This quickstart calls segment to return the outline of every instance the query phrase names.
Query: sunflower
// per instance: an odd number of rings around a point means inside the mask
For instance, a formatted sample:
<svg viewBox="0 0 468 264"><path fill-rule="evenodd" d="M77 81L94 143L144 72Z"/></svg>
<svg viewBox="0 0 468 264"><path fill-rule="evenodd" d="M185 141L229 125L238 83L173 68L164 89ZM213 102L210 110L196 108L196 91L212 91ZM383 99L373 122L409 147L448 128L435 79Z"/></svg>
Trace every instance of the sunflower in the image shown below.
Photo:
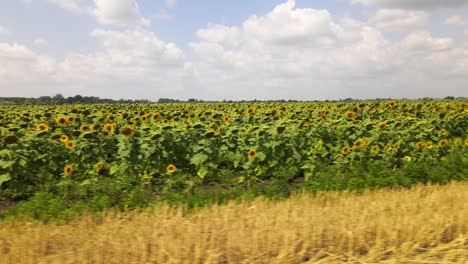
<svg viewBox="0 0 468 264"><path fill-rule="evenodd" d="M84 124L80 126L80 131L84 132L89 131L91 130L90 126L86 124Z"/></svg>
<svg viewBox="0 0 468 264"><path fill-rule="evenodd" d="M433 147L433 142L431 141L427 141L426 144L426 148L428 149L432 149Z"/></svg>
<svg viewBox="0 0 468 264"><path fill-rule="evenodd" d="M99 161L95 166L95 172L98 173L101 171L105 164L105 162L103 161Z"/></svg>
<svg viewBox="0 0 468 264"><path fill-rule="evenodd" d="M444 136L448 135L448 131L445 129L441 129L440 133L442 133L440 134Z"/></svg>
<svg viewBox="0 0 468 264"><path fill-rule="evenodd" d="M425 142L421 141L416 144L416 148L419 150L422 149L425 144Z"/></svg>
<svg viewBox="0 0 468 264"><path fill-rule="evenodd" d="M67 124L67 120L66 117L60 117L56 119L56 123L61 126L63 126Z"/></svg>
<svg viewBox="0 0 468 264"><path fill-rule="evenodd" d="M223 119L224 122L229 122L230 121L230 117L228 116L224 116Z"/></svg>
<svg viewBox="0 0 468 264"><path fill-rule="evenodd" d="M379 126L379 130L383 130L387 128L387 124L385 123L381 123Z"/></svg>
<svg viewBox="0 0 468 264"><path fill-rule="evenodd" d="M393 108L397 106L397 102L395 101L390 101L390 103L389 101L387 105L391 108Z"/></svg>
<svg viewBox="0 0 468 264"><path fill-rule="evenodd" d="M67 140L69 141L64 142L66 148L71 150L72 149L76 146L76 145L75 141L71 140Z"/></svg>
<svg viewBox="0 0 468 264"><path fill-rule="evenodd" d="M461 137L457 137L457 139L456 137L454 141L455 145L461 145L462 143L462 138Z"/></svg>
<svg viewBox="0 0 468 264"><path fill-rule="evenodd" d="M172 164L169 164L166 168L166 170L167 172L172 174L173 173L177 170L176 166Z"/></svg>
<svg viewBox="0 0 468 264"><path fill-rule="evenodd" d="M143 179L145 180L149 180L153 178L154 177L150 174L146 173L143 174Z"/></svg>
<svg viewBox="0 0 468 264"><path fill-rule="evenodd" d="M465 146L468 146L468 138L466 138L464 142Z"/></svg>
<svg viewBox="0 0 468 264"><path fill-rule="evenodd" d="M346 113L346 117L349 121L350 120L354 119L356 114L354 112L350 111Z"/></svg>
<svg viewBox="0 0 468 264"><path fill-rule="evenodd" d="M36 126L37 130L41 131L42 132L48 131L49 129L49 127L47 123L41 123Z"/></svg>
<svg viewBox="0 0 468 264"><path fill-rule="evenodd" d="M441 141L440 139L438 146L439 144L439 147L443 148L447 146L449 142L447 139L442 139Z"/></svg>
<svg viewBox="0 0 468 264"><path fill-rule="evenodd" d="M101 136L105 138L109 136L111 134L107 131L103 131L101 134Z"/></svg>
<svg viewBox="0 0 468 264"><path fill-rule="evenodd" d="M364 147L365 144L363 140L360 139L360 140L355 141L353 145L354 149L358 149L362 147Z"/></svg>
<svg viewBox="0 0 468 264"><path fill-rule="evenodd" d="M67 135L63 134L61 135L60 136L60 141L64 142L68 141L69 137Z"/></svg>
<svg viewBox="0 0 468 264"><path fill-rule="evenodd" d="M391 151L393 148L392 144L388 143L387 143L385 147L386 151Z"/></svg>
<svg viewBox="0 0 468 264"><path fill-rule="evenodd" d="M134 135L135 131L133 129L126 127L127 128L123 128L120 132L120 134L124 136L128 139L130 138Z"/></svg>
<svg viewBox="0 0 468 264"><path fill-rule="evenodd" d="M346 155L350 153L351 152L351 148L349 146L345 146L345 148L344 146L341 152L343 155Z"/></svg>
<svg viewBox="0 0 468 264"><path fill-rule="evenodd" d="M380 149L381 148L377 145L374 145L371 150L371 153L374 155L378 154L378 153Z"/></svg>
<svg viewBox="0 0 468 264"><path fill-rule="evenodd" d="M412 157L408 156L406 156L402 159L408 162L412 161Z"/></svg>
<svg viewBox="0 0 468 264"><path fill-rule="evenodd" d="M148 121L148 117L145 115L140 116L139 118L141 122L145 122Z"/></svg>
<svg viewBox="0 0 468 264"><path fill-rule="evenodd" d="M103 129L108 132L111 133L113 133L115 129L115 125L113 124L108 123L104 125Z"/></svg>
<svg viewBox="0 0 468 264"><path fill-rule="evenodd" d="M65 164L64 171L64 176L68 177L69 176L73 173L73 166L71 164L67 164L66 166Z"/></svg>
<svg viewBox="0 0 468 264"><path fill-rule="evenodd" d="M7 136L4 138L4 142L7 144L15 144L19 142L19 138L17 136L13 135L8 135L10 136Z"/></svg>
<svg viewBox="0 0 468 264"><path fill-rule="evenodd" d="M73 116L68 116L67 118L67 122L70 123L74 123L75 121L75 117Z"/></svg>
<svg viewBox="0 0 468 264"><path fill-rule="evenodd" d="M247 154L248 158L250 159L254 159L257 155L257 153L255 149L250 149Z"/></svg>

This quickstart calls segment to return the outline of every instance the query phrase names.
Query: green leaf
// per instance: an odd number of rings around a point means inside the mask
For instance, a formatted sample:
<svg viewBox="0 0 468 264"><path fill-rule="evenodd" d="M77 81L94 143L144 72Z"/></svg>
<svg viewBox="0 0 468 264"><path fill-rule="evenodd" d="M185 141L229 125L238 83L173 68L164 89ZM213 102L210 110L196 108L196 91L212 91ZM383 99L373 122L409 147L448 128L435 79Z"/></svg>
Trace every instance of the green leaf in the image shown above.
<svg viewBox="0 0 468 264"><path fill-rule="evenodd" d="M202 179L207 175L208 171L209 170L205 167L201 167L197 172L197 175Z"/></svg>
<svg viewBox="0 0 468 264"><path fill-rule="evenodd" d="M199 166L209 158L209 156L205 154L201 153L200 153L196 154L196 155L192 157L190 163L195 165L198 166Z"/></svg>
<svg viewBox="0 0 468 264"><path fill-rule="evenodd" d="M14 164L15 164L15 160L11 161L8 161L0 160L0 166L2 169L6 169L10 167Z"/></svg>
<svg viewBox="0 0 468 264"><path fill-rule="evenodd" d="M4 174L0 175L0 188L3 183L8 181L11 180L11 177L9 173Z"/></svg>
<svg viewBox="0 0 468 264"><path fill-rule="evenodd" d="M258 152L256 158L257 158L261 161L264 161L266 157L266 155L262 152Z"/></svg>

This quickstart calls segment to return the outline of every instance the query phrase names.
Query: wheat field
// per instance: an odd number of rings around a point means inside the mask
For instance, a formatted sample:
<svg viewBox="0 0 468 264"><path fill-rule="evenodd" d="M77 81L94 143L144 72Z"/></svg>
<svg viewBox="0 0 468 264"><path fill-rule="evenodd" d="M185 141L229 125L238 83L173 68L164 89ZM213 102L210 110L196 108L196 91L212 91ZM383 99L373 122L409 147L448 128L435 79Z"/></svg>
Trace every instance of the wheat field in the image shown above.
<svg viewBox="0 0 468 264"><path fill-rule="evenodd" d="M418 186L408 190L382 190L366 192L362 194L339 193L326 193L315 195L298 195L286 200L273 202L260 199L250 202L213 206L196 211L162 205L139 211L117 213L109 211L98 217L87 215L67 224L41 223L25 220L0 222L0 263L7 263L468 263L468 183L453 183L442 186Z"/></svg>

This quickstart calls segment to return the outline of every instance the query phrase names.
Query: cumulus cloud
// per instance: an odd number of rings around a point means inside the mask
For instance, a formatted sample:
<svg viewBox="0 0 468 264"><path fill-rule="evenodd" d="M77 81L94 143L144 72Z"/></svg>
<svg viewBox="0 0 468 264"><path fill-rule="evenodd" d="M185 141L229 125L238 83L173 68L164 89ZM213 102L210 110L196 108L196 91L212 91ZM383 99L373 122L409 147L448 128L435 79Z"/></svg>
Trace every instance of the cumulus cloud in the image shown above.
<svg viewBox="0 0 468 264"><path fill-rule="evenodd" d="M98 22L102 24L110 25L125 26L146 26L150 24L150 21L142 16L140 12L138 4L135 0L94 0L95 4L95 8L92 10L92 14L96 17Z"/></svg>
<svg viewBox="0 0 468 264"><path fill-rule="evenodd" d="M83 9L82 4L88 0L48 0L49 2L62 8L72 12L79 13L83 11Z"/></svg>
<svg viewBox="0 0 468 264"><path fill-rule="evenodd" d="M369 19L369 23L380 29L385 30L410 30L416 28L421 28L427 25L430 15L423 11L412 11L397 9L379 9L376 14Z"/></svg>
<svg viewBox="0 0 468 264"><path fill-rule="evenodd" d="M364 22L351 19L335 19L328 11L305 8L296 8L293 0L279 5L266 15L249 17L241 26L211 25L197 32L198 41L189 44L197 58L195 65L196 72L207 94L217 99L230 98L240 99L245 98L273 99L278 98L308 99L341 98L349 97L358 98L416 96L437 96L452 91L460 93L461 85L456 85L444 91L439 91L435 88L436 80L432 83L435 87L431 87L426 82L431 83L432 79L466 71L466 67L455 70L454 62L461 60L455 57L463 54L462 49L455 49L453 40L448 38L437 38L424 31L412 33L400 41L386 39L384 35L379 29ZM395 17L409 14L400 12L387 15ZM410 12L409 15L425 16L425 14ZM412 85L416 88L408 90ZM405 24L420 24L406 22Z"/></svg>
<svg viewBox="0 0 468 264"><path fill-rule="evenodd" d="M169 7L173 7L177 4L177 0L166 0L166 5Z"/></svg>
<svg viewBox="0 0 468 264"><path fill-rule="evenodd" d="M448 25L459 26L464 26L468 25L468 19L466 19L463 17L458 15L454 15L447 18L444 22L444 24Z"/></svg>
<svg viewBox="0 0 468 264"><path fill-rule="evenodd" d="M7 28L0 25L0 35L3 35L1 34L5 35L9 34L9 30Z"/></svg>
<svg viewBox="0 0 468 264"><path fill-rule="evenodd" d="M42 46L47 45L47 41L45 39L41 38L36 38L38 39L34 39L33 44L37 46Z"/></svg>
<svg viewBox="0 0 468 264"><path fill-rule="evenodd" d="M455 8L463 6L468 5L468 1L464 0L351 0L352 3L360 3L360 4L376 6L385 8L408 9L416 9L425 10L439 8Z"/></svg>
<svg viewBox="0 0 468 264"><path fill-rule="evenodd" d="M21 44L0 43L0 87L14 87L14 89L5 91L5 96L37 96L54 94L59 92L65 95L93 95L108 98L133 98L156 99L162 97L180 98L193 97L197 94L187 87L195 87L196 83L193 79L191 63L187 62L184 54L175 44L163 42L151 32L140 29L121 31L117 31L96 29L90 33L91 37L96 39L101 45L101 49L94 53L85 54L79 53L69 54L62 60L57 60L47 56L39 54L29 47Z"/></svg>

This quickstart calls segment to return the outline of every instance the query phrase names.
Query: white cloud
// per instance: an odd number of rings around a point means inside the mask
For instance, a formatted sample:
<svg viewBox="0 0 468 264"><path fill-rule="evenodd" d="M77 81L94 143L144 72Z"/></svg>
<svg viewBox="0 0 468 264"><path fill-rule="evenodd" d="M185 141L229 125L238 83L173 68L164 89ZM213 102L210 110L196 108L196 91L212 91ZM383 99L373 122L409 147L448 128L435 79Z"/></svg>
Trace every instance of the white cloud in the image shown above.
<svg viewBox="0 0 468 264"><path fill-rule="evenodd" d="M38 38L34 40L33 43L34 45L38 46L42 46L47 45L47 41L45 39L41 38Z"/></svg>
<svg viewBox="0 0 468 264"><path fill-rule="evenodd" d="M384 34L376 28L365 23L348 18L338 20L325 10L305 9L295 8L295 1L289 1L280 5L264 16L251 16L240 26L211 25L197 32L198 41L189 44L197 58L194 66L206 97L220 99L226 98L243 99L275 99L283 98L304 99L394 97L410 97L441 96L445 94L466 94L462 84L468 82L467 77L460 77L455 81L449 81L443 86L445 90L438 89L438 85L449 76L468 72L466 67L454 66L463 59L463 50L454 48L454 40L447 38L437 38L425 31L412 33L400 41L386 39ZM405 22L406 26L420 24ZM420 17L425 17L422 13L417 13Z"/></svg>
<svg viewBox="0 0 468 264"><path fill-rule="evenodd" d="M447 18L444 22L444 24L448 25L459 26L463 26L468 25L468 19L466 19L463 17L458 15L454 15Z"/></svg>
<svg viewBox="0 0 468 264"><path fill-rule="evenodd" d="M48 0L49 2L62 8L72 12L79 13L83 11L83 9L82 4L88 0Z"/></svg>
<svg viewBox="0 0 468 264"><path fill-rule="evenodd" d="M377 6L385 8L408 9L416 9L425 10L439 8L454 8L463 6L468 5L468 1L464 0L351 0L352 3L360 3L366 5L370 5Z"/></svg>
<svg viewBox="0 0 468 264"><path fill-rule="evenodd" d="M380 29L387 30L407 30L417 28L421 28L427 25L430 15L423 11L410 11L398 9L379 9L376 14L369 19L369 23L375 26Z"/></svg>
<svg viewBox="0 0 468 264"><path fill-rule="evenodd" d="M0 87L9 87L13 89L5 91L4 96L33 96L50 95L61 93L68 96L77 94L97 96L116 99L123 98L157 99L161 97L182 98L195 97L197 93L189 88L196 87L196 82L193 78L191 63L187 62L184 53L174 44L161 41L151 32L141 29L122 31L117 31L96 29L90 33L91 37L96 39L102 46L101 50L93 53L85 54L76 53L67 55L62 61L38 53L25 45L19 44L0 43Z"/></svg>
<svg viewBox="0 0 468 264"><path fill-rule="evenodd" d="M166 5L169 7L173 7L177 4L177 0L166 0Z"/></svg>
<svg viewBox="0 0 468 264"><path fill-rule="evenodd" d="M8 29L7 28L0 25L0 35L4 34L5 35L9 34L10 33Z"/></svg>
<svg viewBox="0 0 468 264"><path fill-rule="evenodd" d="M135 0L94 0L96 7L92 10L92 14L96 17L98 22L102 24L110 25L125 26L148 26L150 23L150 21L142 16L140 12L138 4Z"/></svg>

